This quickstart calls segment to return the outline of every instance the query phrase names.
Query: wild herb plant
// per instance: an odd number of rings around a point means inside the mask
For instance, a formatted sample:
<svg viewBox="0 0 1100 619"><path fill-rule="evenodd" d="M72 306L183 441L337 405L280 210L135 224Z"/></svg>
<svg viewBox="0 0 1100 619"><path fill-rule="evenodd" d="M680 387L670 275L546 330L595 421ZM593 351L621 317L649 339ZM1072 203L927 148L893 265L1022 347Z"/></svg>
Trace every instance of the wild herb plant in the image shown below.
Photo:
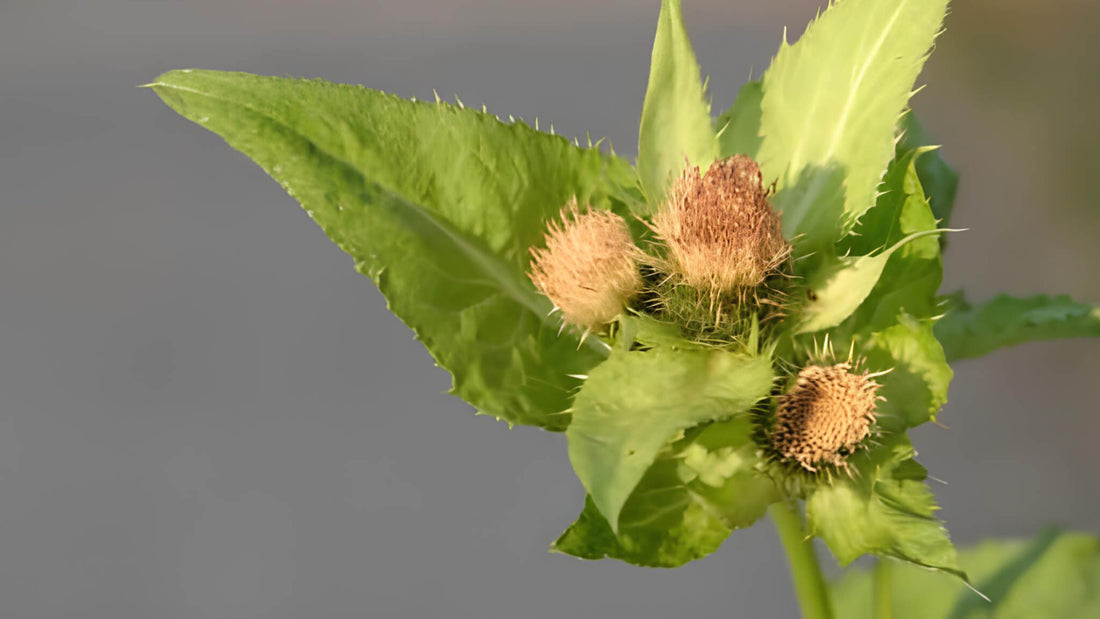
<svg viewBox="0 0 1100 619"><path fill-rule="evenodd" d="M570 461L589 495L579 517L551 546L555 551L589 559L609 557L644 566L674 567L712 553L734 529L750 526L770 511L785 546L805 617L886 615L937 616L996 612L1006 616L1100 616L1097 543L1088 536L1047 534L1030 544L987 544L959 562L906 431L935 419L946 400L952 362L1029 340L1100 335L1100 311L1064 297L998 298L973 308L960 295L938 296L956 179L906 108L922 65L942 28L948 0L844 0L831 4L793 45L784 41L762 79L744 84L734 105L714 119L677 0L663 0L641 120L636 167L598 144L581 145L524 123L441 101L419 102L352 85L189 69L165 73L150 85L168 105L249 156L285 188L383 294L454 381L453 392L486 416L567 434ZM872 578L854 571L838 582L831 602L809 537L821 538L842 565L868 553L884 558ZM958 586L969 581L965 565L995 605ZM1036 581L1071 592L1053 596ZM897 561L941 574L915 573Z"/></svg>

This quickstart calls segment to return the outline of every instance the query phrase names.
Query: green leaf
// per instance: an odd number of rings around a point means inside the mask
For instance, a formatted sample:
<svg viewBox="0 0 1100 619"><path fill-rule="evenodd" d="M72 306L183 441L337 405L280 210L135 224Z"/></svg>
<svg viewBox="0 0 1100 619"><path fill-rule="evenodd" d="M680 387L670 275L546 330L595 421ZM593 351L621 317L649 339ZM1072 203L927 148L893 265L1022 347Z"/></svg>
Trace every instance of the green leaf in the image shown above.
<svg viewBox="0 0 1100 619"><path fill-rule="evenodd" d="M912 88L944 17L948 0L846 0L832 4L794 45L783 44L763 79L761 133L764 137L759 156L765 180L778 179L778 192L772 204L783 213L783 232L789 239L804 233L802 244L810 249L827 247L840 233L847 231L857 218L874 204L876 188L894 152L895 126L911 94Z"/></svg>
<svg viewBox="0 0 1100 619"><path fill-rule="evenodd" d="M653 48L649 81L644 101L639 131L638 170L642 186L648 199L649 210L638 215L651 214L662 201L670 181L682 171L687 161L704 169L718 156L718 142L711 124L710 108L700 76L700 70L683 22L680 0L663 0Z"/></svg>
<svg viewBox="0 0 1100 619"><path fill-rule="evenodd" d="M601 513L616 531L622 506L655 460L661 448L686 429L704 422L729 418L747 411L771 390L773 375L769 358L761 356L750 357L719 350L705 351L655 349L647 352L614 352L608 360L592 370L574 402L571 423L567 431L570 458L574 469Z"/></svg>
<svg viewBox="0 0 1100 619"><path fill-rule="evenodd" d="M759 447L753 439L755 428L750 416L739 416L732 419L708 425L681 450L680 476L694 500L700 502L732 529L747 527L763 516L768 506L781 498L774 482L757 471Z"/></svg>
<svg viewBox="0 0 1100 619"><path fill-rule="evenodd" d="M894 324L900 312L926 319L940 314L937 294L942 278L941 244L938 239L925 236L905 244L888 259L874 287L853 315L851 322L863 329L875 330ZM853 254L867 254L900 241L908 235L935 230L937 223L925 198L915 165L929 155L927 149L918 149L904 154L892 161L882 184L876 206L863 215L853 235L847 237L846 251Z"/></svg>
<svg viewBox="0 0 1100 619"><path fill-rule="evenodd" d="M705 344L684 339L683 329L677 324L659 320L649 315L630 310L621 314L617 320L618 328L614 338L616 348L626 351L632 350L636 347L647 349L659 347L685 349L703 349L710 348Z"/></svg>
<svg viewBox="0 0 1100 619"><path fill-rule="evenodd" d="M228 139L235 147L275 151L275 145L264 145L264 134L247 135L226 125L227 116L255 118L253 122L297 135L315 149L350 166L369 181L431 211L462 232L478 237L493 251L522 271L528 267L528 248L542 241L547 218L556 217L570 197L623 211L636 178L629 164L620 158L574 146L562 137L540 133L521 123L505 124L490 114L444 103L414 102L363 87L312 80L277 78L231 72L186 70L164 73L150 86L182 115ZM267 169L281 183L298 152L270 152L269 156L281 170Z"/></svg>
<svg viewBox="0 0 1100 619"><path fill-rule="evenodd" d="M742 86L733 106L720 116L717 122L719 146L719 157L726 158L738 154L743 154L756 159L762 143L760 134L761 106L763 93L761 81L749 81Z"/></svg>
<svg viewBox="0 0 1100 619"><path fill-rule="evenodd" d="M339 247L353 257L359 270L372 278L389 301L390 308L416 332L440 365L454 375L454 393L485 413L511 422L562 430L568 423L565 410L578 383L567 374L582 374L605 357L607 351L594 340L581 347L574 333L557 334L559 325L546 316L552 305L534 290L525 275L528 247L540 241L544 224L573 195L602 206L625 208L622 187L632 182L627 164L518 124L506 125L486 114L444 104L414 103L361 87L233 73L183 70L163 74L151 86L164 101L183 116L222 136L229 144L252 158L291 194Z"/></svg>
<svg viewBox="0 0 1100 619"><path fill-rule="evenodd" d="M619 535L615 534L601 514L590 496L586 497L585 507L578 518L551 546L551 551L589 560L612 558L639 566L674 568L715 552L730 534L732 530L702 504L693 502L689 494L679 488L674 468L670 463L658 462L639 486L640 499L628 504L628 510L624 512Z"/></svg>
<svg viewBox="0 0 1100 619"><path fill-rule="evenodd" d="M926 131L913 112L904 115L900 124L901 136L897 148L898 154L917 149L928 152L916 161L916 170L924 190L927 195L935 218L941 226L948 227L959 182L958 173L948 165L941 155L937 145L933 151L927 148L935 145L935 141Z"/></svg>
<svg viewBox="0 0 1100 619"><path fill-rule="evenodd" d="M768 505L780 499L774 482L755 471L757 445L752 440L752 422L746 415L715 423L664 451L629 497L620 516L617 536L589 496L578 520L566 530L552 546L552 550L587 559L615 558L638 565L654 567L675 567L707 555L717 549L733 529L749 526L764 514Z"/></svg>
<svg viewBox="0 0 1100 619"><path fill-rule="evenodd" d="M1058 296L1039 295L1026 298L1017 298L1002 294L977 307L971 306L958 295L946 314L935 326L935 332L943 344L948 359L952 361L983 356L997 349L1031 341L1086 337L1100 337L1100 308L1079 303L1064 295Z"/></svg>
<svg viewBox="0 0 1100 619"><path fill-rule="evenodd" d="M891 371L877 380L884 385L880 393L887 399L878 406L880 425L888 431L899 431L931 420L946 402L948 385L952 376L941 346L933 334L933 320L941 312L936 295L943 275L939 241L929 235L903 244L887 261L874 287L850 318L830 335L836 343L849 340L854 331L862 357L866 357L869 369ZM908 236L936 230L936 222L924 197L915 167L924 149L909 152L892 162L884 181L877 205L865 214L845 250L857 253L870 252L886 244L895 244Z"/></svg>
<svg viewBox="0 0 1100 619"><path fill-rule="evenodd" d="M884 251L871 255L837 258L819 268L809 282L809 300L802 309L802 317L796 333L808 333L836 326L849 317L865 300L877 284L890 257L909 242L947 230L926 230L907 235Z"/></svg>
<svg viewBox="0 0 1100 619"><path fill-rule="evenodd" d="M934 511L938 509L924 481L926 474L924 469L912 459L913 451L903 434L895 434L888 439L887 444L875 449L871 454L860 454L858 459L859 472L851 479L842 477L815 489L806 502L808 525L812 533L822 538L841 564L845 565L866 553L892 557L929 568L947 572L965 580L967 575L957 566L954 549L941 522L934 518Z"/></svg>
<svg viewBox="0 0 1100 619"><path fill-rule="evenodd" d="M832 599L837 617L856 619L878 617L871 612L873 602L898 619L1085 619L1100 616L1100 544L1094 535L1049 529L1032 540L991 540L959 553L959 561L973 580L976 589L991 598L989 603L957 580L919 568L893 562L881 563L876 569L879 583L873 583L871 573L857 569L848 570L832 587Z"/></svg>
<svg viewBox="0 0 1100 619"><path fill-rule="evenodd" d="M876 205L865 213L852 234L840 245L846 257L835 259L826 257L818 261L816 270L808 274L811 301L805 308L799 332L806 333L835 326L846 320L864 330L880 329L895 323L901 311L920 317L931 317L939 312L936 294L942 279L941 243L930 235L948 230L938 230L920 182L915 164L930 151L927 147L906 152L891 162L881 185Z"/></svg>
<svg viewBox="0 0 1100 619"><path fill-rule="evenodd" d="M879 394L886 399L877 406L879 426L888 432L905 430L932 420L947 401L948 388L953 375L940 344L933 332L932 320L918 319L900 313L896 325L869 335L864 353L869 367L891 371L877 380L883 385Z"/></svg>

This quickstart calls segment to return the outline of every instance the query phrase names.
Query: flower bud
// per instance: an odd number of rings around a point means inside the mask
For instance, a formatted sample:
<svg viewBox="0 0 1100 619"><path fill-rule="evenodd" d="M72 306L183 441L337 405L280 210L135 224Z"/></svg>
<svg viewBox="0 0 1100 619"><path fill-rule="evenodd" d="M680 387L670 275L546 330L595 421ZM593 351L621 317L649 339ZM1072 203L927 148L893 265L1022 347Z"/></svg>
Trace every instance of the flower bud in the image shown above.
<svg viewBox="0 0 1100 619"><path fill-rule="evenodd" d="M808 471L816 472L818 464L828 464L847 469L846 459L869 434L871 425L875 420L875 410L880 386L869 374L853 372L851 363L842 363L830 366L810 365L800 371L793 387L778 399L775 424L770 437L773 446L782 457L795 461Z"/></svg>
<svg viewBox="0 0 1100 619"><path fill-rule="evenodd" d="M769 204L758 165L748 156L737 155L727 159L715 161L701 177L699 167L687 167L670 191L665 206L655 215L653 227L659 238L667 245L668 254L664 268L684 283L716 295L758 286L785 261L790 252L790 245L782 235L779 217Z"/></svg>
<svg viewBox="0 0 1100 619"><path fill-rule="evenodd" d="M575 198L563 209L560 222L550 221L545 239L545 248L532 248L533 263L529 276L537 288L559 308L566 322L588 329L593 329L612 321L623 309L628 300L641 290L642 284L636 261L639 252L634 245L626 222L616 214L603 210L590 210L580 214Z"/></svg>

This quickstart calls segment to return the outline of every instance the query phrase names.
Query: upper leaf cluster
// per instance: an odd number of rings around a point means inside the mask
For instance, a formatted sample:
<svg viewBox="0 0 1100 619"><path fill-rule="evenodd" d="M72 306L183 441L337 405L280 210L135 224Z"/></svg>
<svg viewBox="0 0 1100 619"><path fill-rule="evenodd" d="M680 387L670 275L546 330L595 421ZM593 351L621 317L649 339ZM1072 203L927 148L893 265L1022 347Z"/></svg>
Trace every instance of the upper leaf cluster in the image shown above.
<svg viewBox="0 0 1100 619"><path fill-rule="evenodd" d="M677 0L662 1L640 127L637 167L619 157L457 104L415 102L358 86L213 71L185 70L166 73L150 85L168 105L249 156L280 183L385 295L392 309L454 378L454 392L481 412L507 421L568 432L571 461L590 495L580 518L555 542L555 550L587 558L614 557L642 565L675 566L713 552L733 529L751 525L775 501L805 499L809 531L823 538L843 563L870 552L963 576L905 431L934 418L946 401L950 358L966 358L1029 339L1100 334L1097 310L1060 298L998 299L978 309L939 298L944 229L958 182L906 109L916 78L944 19L948 0L845 0L832 4L793 45L784 42L762 81L744 84L734 105L714 120ZM562 325L526 277L530 248L540 246L546 226L570 200L644 221L653 217L685 166L701 166L739 153L758 159L795 254L782 319L763 325L760 316L748 315L738 338L708 338L643 311L624 313L607 333L586 338ZM850 351L883 377L877 436L852 458L854 475L805 475L775 462L760 434L774 412L774 400L803 366L833 351ZM634 225L639 243L649 240L646 226Z"/></svg>

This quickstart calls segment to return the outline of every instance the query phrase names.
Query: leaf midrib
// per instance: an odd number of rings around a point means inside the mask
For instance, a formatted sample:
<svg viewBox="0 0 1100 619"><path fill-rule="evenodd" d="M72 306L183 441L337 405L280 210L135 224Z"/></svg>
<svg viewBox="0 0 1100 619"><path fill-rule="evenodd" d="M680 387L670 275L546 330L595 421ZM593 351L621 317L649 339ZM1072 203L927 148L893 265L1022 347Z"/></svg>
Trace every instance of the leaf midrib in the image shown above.
<svg viewBox="0 0 1100 619"><path fill-rule="evenodd" d="M902 0L897 6L887 25L883 29L878 39L872 47L859 71L853 84L849 91L848 98L841 113L839 121L834 131L830 145L822 160L827 161L835 153L854 104L855 96L860 89L866 73L879 54L887 36L892 30L908 0Z"/></svg>

